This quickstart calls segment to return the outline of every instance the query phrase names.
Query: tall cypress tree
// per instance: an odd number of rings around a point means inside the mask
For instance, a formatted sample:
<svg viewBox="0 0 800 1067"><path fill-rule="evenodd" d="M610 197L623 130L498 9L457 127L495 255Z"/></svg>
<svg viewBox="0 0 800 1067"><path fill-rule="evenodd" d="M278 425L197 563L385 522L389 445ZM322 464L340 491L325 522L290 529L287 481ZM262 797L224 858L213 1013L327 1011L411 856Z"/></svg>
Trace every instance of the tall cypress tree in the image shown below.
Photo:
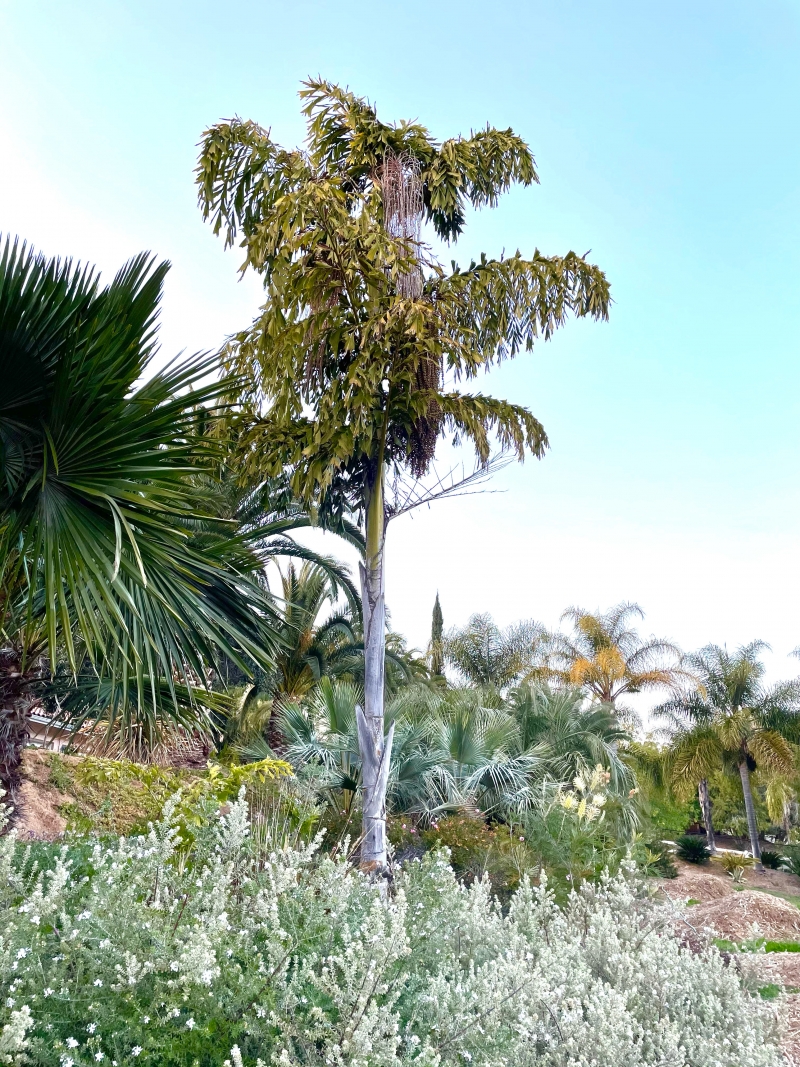
<svg viewBox="0 0 800 1067"><path fill-rule="evenodd" d="M443 676L443 617L437 590L437 592L432 614L430 653L430 661L432 674L437 677Z"/></svg>

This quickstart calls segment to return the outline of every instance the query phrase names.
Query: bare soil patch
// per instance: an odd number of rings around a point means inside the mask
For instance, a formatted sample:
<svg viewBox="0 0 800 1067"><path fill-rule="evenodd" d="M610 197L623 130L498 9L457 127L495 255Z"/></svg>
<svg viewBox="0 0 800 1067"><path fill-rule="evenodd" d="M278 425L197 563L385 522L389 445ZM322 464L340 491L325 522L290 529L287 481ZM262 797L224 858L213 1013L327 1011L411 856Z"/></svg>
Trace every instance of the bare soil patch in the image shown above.
<svg viewBox="0 0 800 1067"><path fill-rule="evenodd" d="M51 753L35 749L27 749L23 755L22 769L23 781L19 791L19 802L13 825L20 839L54 840L62 835L66 829L66 820L59 809L75 800L71 795L61 791L50 781L51 767ZM66 764L78 763L78 757L61 756L61 760Z"/></svg>

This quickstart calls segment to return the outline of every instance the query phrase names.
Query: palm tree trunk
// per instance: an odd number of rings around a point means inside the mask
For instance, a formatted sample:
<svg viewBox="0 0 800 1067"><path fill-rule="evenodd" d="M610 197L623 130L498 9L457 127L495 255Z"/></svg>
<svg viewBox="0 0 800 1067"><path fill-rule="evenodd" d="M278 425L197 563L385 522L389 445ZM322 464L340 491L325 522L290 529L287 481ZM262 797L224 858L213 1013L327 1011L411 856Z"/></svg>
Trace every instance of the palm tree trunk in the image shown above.
<svg viewBox="0 0 800 1067"><path fill-rule="evenodd" d="M18 659L13 653L0 653L0 789L6 794L3 800L14 808L18 806L18 797L22 779L21 774L22 754L29 738L30 716L30 703L25 694L25 684L27 680L22 673Z"/></svg>
<svg viewBox="0 0 800 1067"><path fill-rule="evenodd" d="M704 825L706 830L707 842L709 850L712 854L716 854L716 848L712 815L712 803L710 798L707 779L703 778L698 784L698 796L703 818Z"/></svg>
<svg viewBox="0 0 800 1067"><path fill-rule="evenodd" d="M362 765L362 793L363 797L362 840L360 852L362 869L378 877L383 876L387 863L386 832L386 797L393 731L391 726L388 736L384 736L385 607L384 600L384 567L385 523L383 465L382 461L377 464L376 473L367 493L366 504L366 542L365 561L360 567L364 637L365 677L365 709L356 708L359 746Z"/></svg>
<svg viewBox="0 0 800 1067"><path fill-rule="evenodd" d="M749 768L745 757L739 764L739 770L741 779L752 853L756 863L756 869L762 870L760 846L758 836L758 829L750 782Z"/></svg>
<svg viewBox="0 0 800 1067"><path fill-rule="evenodd" d="M783 804L782 827L784 834L785 841L788 842L790 837L793 813L793 809L795 806L795 802L791 800L784 800Z"/></svg>
<svg viewBox="0 0 800 1067"><path fill-rule="evenodd" d="M280 718L282 710L281 698L282 694L273 696L266 732L267 745L277 758L284 759L287 748L287 743L280 722Z"/></svg>

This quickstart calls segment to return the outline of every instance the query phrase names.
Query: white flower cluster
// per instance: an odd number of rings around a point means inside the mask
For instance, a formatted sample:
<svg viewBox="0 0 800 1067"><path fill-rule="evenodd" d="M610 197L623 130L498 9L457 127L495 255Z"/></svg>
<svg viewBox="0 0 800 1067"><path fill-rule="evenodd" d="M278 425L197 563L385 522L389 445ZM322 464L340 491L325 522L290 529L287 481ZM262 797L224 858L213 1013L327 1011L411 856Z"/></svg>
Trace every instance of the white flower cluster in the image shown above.
<svg viewBox="0 0 800 1067"><path fill-rule="evenodd" d="M225 815L213 814L197 828L188 853L169 808L147 837L103 843L80 842L56 852L16 844L12 834L0 839L0 1063L60 1067L172 1065L198 1062L237 1067L293 1067L298 1064L365 1067L779 1067L777 1009L749 992L715 949L692 954L669 933L669 916L648 898L631 869L582 889L560 910L545 887L524 883L506 912L492 899L487 884L459 885L442 853L416 861L400 874L386 900L345 862L318 855L314 845L292 850L255 842L248 831L247 808L241 799Z"/></svg>

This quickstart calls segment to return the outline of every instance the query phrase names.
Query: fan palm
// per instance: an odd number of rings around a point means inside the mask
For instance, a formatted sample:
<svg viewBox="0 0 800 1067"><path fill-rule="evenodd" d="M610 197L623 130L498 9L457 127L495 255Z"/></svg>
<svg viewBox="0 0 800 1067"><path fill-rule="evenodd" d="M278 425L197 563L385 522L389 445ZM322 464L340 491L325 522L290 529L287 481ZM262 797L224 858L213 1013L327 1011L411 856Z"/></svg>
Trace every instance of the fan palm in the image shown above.
<svg viewBox="0 0 800 1067"><path fill-rule="evenodd" d="M0 254L0 594L0 780L13 794L18 784L21 753L38 687L61 659L74 679L86 665L114 689L108 719L155 735L164 719L207 726L206 710L198 694L220 652L246 671L250 662L268 663L278 644L275 609L269 595L251 577L259 558L231 526L210 523L203 544L193 543L192 527L214 518L195 482L198 474L213 476L219 461L218 447L197 429L203 405L214 403L231 384L212 380L215 361L198 355L143 380L156 352L156 319L167 263L156 267L146 255L137 256L103 289L90 269L38 256L8 239Z"/></svg>
<svg viewBox="0 0 800 1067"><path fill-rule="evenodd" d="M797 683L782 683L772 688L765 688L762 681L765 669L758 655L769 647L762 641L754 641L731 654L726 649L711 644L687 659L687 664L696 671L701 686L661 704L656 710L676 727L672 748L673 779L677 782L702 782L718 769L739 773L753 855L759 862L760 848L750 775L758 766L772 774L789 774L796 768L792 743L800 739L799 693Z"/></svg>
<svg viewBox="0 0 800 1067"><path fill-rule="evenodd" d="M614 749L616 742L626 737L610 709L587 705L581 692L560 693L544 688L519 692L506 704L492 687L482 691L471 688L440 690L417 684L404 689L388 702L387 714L395 729L388 793L391 810L413 813L425 823L456 810L478 811L502 817L523 811L538 802L543 782L570 781L588 765L608 767L615 788L628 787L632 776ZM359 687L334 679L325 679L303 703L289 703L280 710L280 725L286 741L283 754L305 774L311 774L330 797L340 790L347 811L361 782L355 707L362 693ZM268 749L263 745L248 746L244 753L250 758L263 758Z"/></svg>
<svg viewBox="0 0 800 1067"><path fill-rule="evenodd" d="M203 472L192 477L207 500L211 519L204 522L193 521L193 534L200 542L209 525L212 533L218 529L220 520L233 524L257 553L268 577L271 565L285 558L309 562L325 574L335 593L343 592L356 615L360 612L359 598L346 567L331 557L317 552L297 541L293 535L295 531L318 525L317 520L294 498L288 476L254 477L236 461L246 416L223 408L203 415L203 434L220 448L220 461L211 474ZM357 527L343 515L326 523L326 529L341 537L363 554L364 540Z"/></svg>
<svg viewBox="0 0 800 1067"><path fill-rule="evenodd" d="M628 695L661 688L673 688L686 678L686 672L680 665L680 650L671 642L653 637L643 640L629 622L633 617L645 618L642 609L634 603L622 603L604 613L592 613L576 607L569 608L561 618L572 623L572 634L568 636L560 634L553 635L549 651L550 657L545 672L550 678L564 684L582 688L603 703L614 706L619 713L635 718L634 712L619 703Z"/></svg>
<svg viewBox="0 0 800 1067"><path fill-rule="evenodd" d="M578 688L551 689L547 684L532 685L524 683L510 695L510 707L519 727L521 749L541 753L547 760L550 776L559 781L570 781L586 767L602 766L609 771L613 789L629 789L633 784L633 772L619 755L620 743L628 741L629 736L610 705L587 701L585 694Z"/></svg>

